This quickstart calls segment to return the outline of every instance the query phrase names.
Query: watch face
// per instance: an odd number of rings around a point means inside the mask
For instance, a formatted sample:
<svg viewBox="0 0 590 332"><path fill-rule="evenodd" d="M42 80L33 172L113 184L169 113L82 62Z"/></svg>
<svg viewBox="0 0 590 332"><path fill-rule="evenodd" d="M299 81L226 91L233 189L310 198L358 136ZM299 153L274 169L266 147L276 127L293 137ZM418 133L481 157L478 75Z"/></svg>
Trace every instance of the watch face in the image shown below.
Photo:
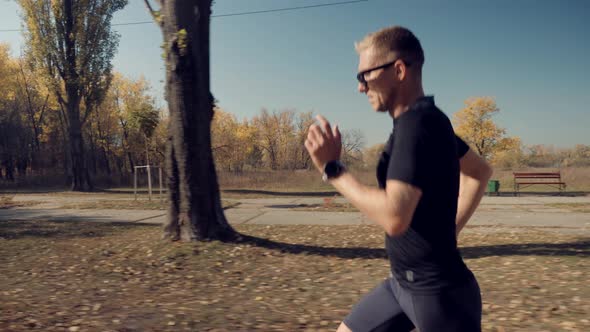
<svg viewBox="0 0 590 332"><path fill-rule="evenodd" d="M332 161L327 163L325 168L325 172L328 178L332 178L338 176L340 173L342 168L340 163L337 161Z"/></svg>

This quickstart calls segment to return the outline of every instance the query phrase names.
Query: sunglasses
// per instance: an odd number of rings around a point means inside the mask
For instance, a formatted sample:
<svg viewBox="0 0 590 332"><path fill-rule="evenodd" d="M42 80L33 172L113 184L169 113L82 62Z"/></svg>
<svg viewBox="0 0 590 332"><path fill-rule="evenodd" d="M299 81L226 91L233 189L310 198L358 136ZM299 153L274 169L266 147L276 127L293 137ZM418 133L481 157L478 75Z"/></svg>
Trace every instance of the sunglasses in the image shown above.
<svg viewBox="0 0 590 332"><path fill-rule="evenodd" d="M358 73L357 76L357 80L367 88L367 84L366 75L376 70L380 69L384 69L389 67L393 65L396 61L400 60L404 63L407 68L411 65L409 62L402 60L398 58L392 61L377 67L372 68Z"/></svg>

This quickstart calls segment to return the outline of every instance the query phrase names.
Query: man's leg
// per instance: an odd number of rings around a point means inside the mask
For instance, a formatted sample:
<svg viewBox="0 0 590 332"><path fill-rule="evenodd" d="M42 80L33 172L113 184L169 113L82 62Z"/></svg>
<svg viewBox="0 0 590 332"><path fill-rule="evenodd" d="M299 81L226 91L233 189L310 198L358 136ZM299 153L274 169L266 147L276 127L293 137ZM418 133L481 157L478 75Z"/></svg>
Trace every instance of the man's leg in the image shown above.
<svg viewBox="0 0 590 332"><path fill-rule="evenodd" d="M351 332L353 331L349 329L343 321L338 328L337 331L338 332Z"/></svg>
<svg viewBox="0 0 590 332"><path fill-rule="evenodd" d="M391 283L388 278L362 298L360 302L354 306L350 314L344 320L336 332L372 332L399 331L401 332L410 331L414 328L413 324L403 312L401 307L393 293L391 287Z"/></svg>
<svg viewBox="0 0 590 332"><path fill-rule="evenodd" d="M477 281L474 279L464 285L435 294L412 294L403 290L401 305L405 308L408 315L415 323L420 332L460 332L464 331L475 332L481 331L481 323L482 307L480 291ZM407 297L411 300L406 301Z"/></svg>

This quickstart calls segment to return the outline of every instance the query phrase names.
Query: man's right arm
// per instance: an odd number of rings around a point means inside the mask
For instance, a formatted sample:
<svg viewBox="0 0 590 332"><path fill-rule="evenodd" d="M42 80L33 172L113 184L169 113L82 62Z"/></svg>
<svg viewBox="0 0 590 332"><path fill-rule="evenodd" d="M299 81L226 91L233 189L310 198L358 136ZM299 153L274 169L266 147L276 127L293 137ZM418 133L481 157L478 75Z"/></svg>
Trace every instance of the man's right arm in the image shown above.
<svg viewBox="0 0 590 332"><path fill-rule="evenodd" d="M487 183L491 176L493 171L489 164L470 148L465 155L460 160L460 184L458 206L456 220L456 230L457 236L472 216L479 204L486 190Z"/></svg>

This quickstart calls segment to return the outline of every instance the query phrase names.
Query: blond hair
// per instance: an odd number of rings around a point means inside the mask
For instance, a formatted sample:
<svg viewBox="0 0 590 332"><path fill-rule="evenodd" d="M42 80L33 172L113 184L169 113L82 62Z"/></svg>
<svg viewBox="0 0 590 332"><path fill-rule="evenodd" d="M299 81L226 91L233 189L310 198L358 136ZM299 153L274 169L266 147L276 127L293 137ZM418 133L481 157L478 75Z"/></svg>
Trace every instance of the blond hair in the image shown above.
<svg viewBox="0 0 590 332"><path fill-rule="evenodd" d="M369 34L363 38L360 42L355 42L355 49L359 54L369 48L373 47L376 51L385 53L392 52L398 57L417 66L420 70L424 62L424 54L420 42L410 30L400 26L391 26Z"/></svg>

